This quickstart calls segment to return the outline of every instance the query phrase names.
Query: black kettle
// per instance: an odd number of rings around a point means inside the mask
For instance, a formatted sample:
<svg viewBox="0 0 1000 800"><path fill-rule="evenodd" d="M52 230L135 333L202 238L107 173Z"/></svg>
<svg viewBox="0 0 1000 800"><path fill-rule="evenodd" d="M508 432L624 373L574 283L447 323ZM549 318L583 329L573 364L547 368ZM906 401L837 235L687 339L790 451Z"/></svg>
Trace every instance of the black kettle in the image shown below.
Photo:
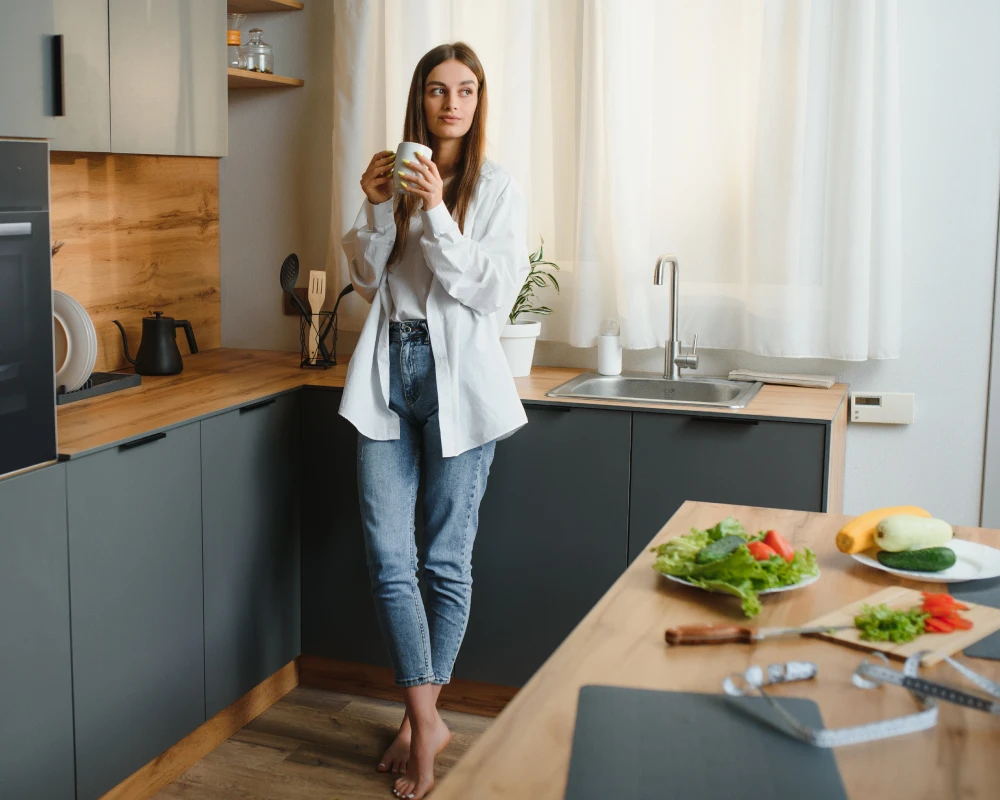
<svg viewBox="0 0 1000 800"><path fill-rule="evenodd" d="M183 369L183 362L176 340L176 328L184 328L191 354L197 353L198 349L190 322L162 316L162 312L154 312L154 316L144 317L142 321L142 335L135 360L130 355L125 331L119 320L112 320L121 332L126 359L136 367L136 372L141 375L157 376L179 374Z"/></svg>

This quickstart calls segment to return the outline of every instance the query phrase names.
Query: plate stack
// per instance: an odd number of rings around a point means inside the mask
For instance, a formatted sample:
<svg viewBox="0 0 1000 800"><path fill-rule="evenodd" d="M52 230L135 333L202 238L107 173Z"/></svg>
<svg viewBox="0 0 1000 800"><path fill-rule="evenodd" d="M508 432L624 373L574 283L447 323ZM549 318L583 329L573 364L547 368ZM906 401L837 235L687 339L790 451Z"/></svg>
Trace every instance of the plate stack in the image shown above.
<svg viewBox="0 0 1000 800"><path fill-rule="evenodd" d="M85 309L74 299L61 291L53 291L55 351L56 387L57 392L71 392L83 386L92 374L97 359L97 342L96 331L92 321Z"/></svg>

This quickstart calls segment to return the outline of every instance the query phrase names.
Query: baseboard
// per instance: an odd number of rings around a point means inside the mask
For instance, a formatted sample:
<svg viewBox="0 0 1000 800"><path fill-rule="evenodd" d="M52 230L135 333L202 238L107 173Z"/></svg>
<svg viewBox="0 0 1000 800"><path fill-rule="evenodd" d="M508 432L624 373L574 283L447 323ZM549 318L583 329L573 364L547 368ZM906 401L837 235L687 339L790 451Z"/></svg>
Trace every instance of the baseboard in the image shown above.
<svg viewBox="0 0 1000 800"><path fill-rule="evenodd" d="M300 685L363 696L402 702L402 690L395 685L391 669L363 664L304 655L298 659ZM517 688L464 680L454 680L443 688L439 702L440 708L493 717L497 716L517 692Z"/></svg>
<svg viewBox="0 0 1000 800"><path fill-rule="evenodd" d="M299 683L297 663L293 660L228 707L219 712L179 742L138 770L103 796L101 800L140 800L151 796L175 779L293 689Z"/></svg>

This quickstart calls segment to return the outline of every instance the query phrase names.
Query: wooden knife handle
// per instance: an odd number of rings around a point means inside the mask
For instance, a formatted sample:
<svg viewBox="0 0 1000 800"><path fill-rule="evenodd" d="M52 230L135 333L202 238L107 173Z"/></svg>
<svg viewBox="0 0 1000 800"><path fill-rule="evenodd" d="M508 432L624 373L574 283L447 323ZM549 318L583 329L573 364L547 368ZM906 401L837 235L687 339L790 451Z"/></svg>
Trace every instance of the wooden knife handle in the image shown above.
<svg viewBox="0 0 1000 800"><path fill-rule="evenodd" d="M692 645L734 643L752 643L755 631L747 627L732 625L717 625L705 624L681 626L667 629L665 635L666 642L671 645Z"/></svg>

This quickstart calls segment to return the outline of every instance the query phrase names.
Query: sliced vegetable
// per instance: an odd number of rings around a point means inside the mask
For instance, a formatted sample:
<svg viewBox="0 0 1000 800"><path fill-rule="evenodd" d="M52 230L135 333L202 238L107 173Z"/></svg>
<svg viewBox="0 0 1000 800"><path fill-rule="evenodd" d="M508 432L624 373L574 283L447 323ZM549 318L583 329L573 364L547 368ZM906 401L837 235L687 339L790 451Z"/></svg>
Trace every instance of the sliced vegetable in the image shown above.
<svg viewBox="0 0 1000 800"><path fill-rule="evenodd" d="M924 632L925 622L930 616L918 608L906 610L894 610L884 603L877 606L863 605L861 614L854 618L855 625L860 631L860 639L867 641L891 641L895 643L903 643L911 641Z"/></svg>
<svg viewBox="0 0 1000 800"><path fill-rule="evenodd" d="M695 564L704 565L724 560L730 556L736 550L741 546L747 544L746 539L737 535L726 535L721 538L712 542L700 550L695 557Z"/></svg>
<svg viewBox="0 0 1000 800"><path fill-rule="evenodd" d="M747 545L751 553L757 561L766 561L772 557L777 557L778 553L763 541L752 541Z"/></svg>
<svg viewBox="0 0 1000 800"><path fill-rule="evenodd" d="M949 568L956 563L956 557L954 551L946 547L931 547L922 549L896 552L885 550L878 551L877 558L880 564L893 569L927 572L939 572Z"/></svg>
<svg viewBox="0 0 1000 800"><path fill-rule="evenodd" d="M938 547L947 544L953 537L953 528L946 521L910 514L898 514L885 517L879 522L874 543L882 550L896 552Z"/></svg>
<svg viewBox="0 0 1000 800"><path fill-rule="evenodd" d="M971 621L960 616L956 612L940 619L957 629L966 630L972 629L973 625Z"/></svg>
<svg viewBox="0 0 1000 800"><path fill-rule="evenodd" d="M878 524L886 517L898 514L906 514L923 517L931 517L930 513L923 509L913 506L900 506L876 509L856 517L841 528L836 537L837 548L842 552L850 554L859 553L872 547Z"/></svg>
<svg viewBox="0 0 1000 800"><path fill-rule="evenodd" d="M768 530L763 542L767 545L782 558L789 563L794 557L795 551L791 544L775 530Z"/></svg>
<svg viewBox="0 0 1000 800"><path fill-rule="evenodd" d="M925 630L928 632L937 633L946 633L954 631L954 627L943 620L939 618L929 617L924 623Z"/></svg>

